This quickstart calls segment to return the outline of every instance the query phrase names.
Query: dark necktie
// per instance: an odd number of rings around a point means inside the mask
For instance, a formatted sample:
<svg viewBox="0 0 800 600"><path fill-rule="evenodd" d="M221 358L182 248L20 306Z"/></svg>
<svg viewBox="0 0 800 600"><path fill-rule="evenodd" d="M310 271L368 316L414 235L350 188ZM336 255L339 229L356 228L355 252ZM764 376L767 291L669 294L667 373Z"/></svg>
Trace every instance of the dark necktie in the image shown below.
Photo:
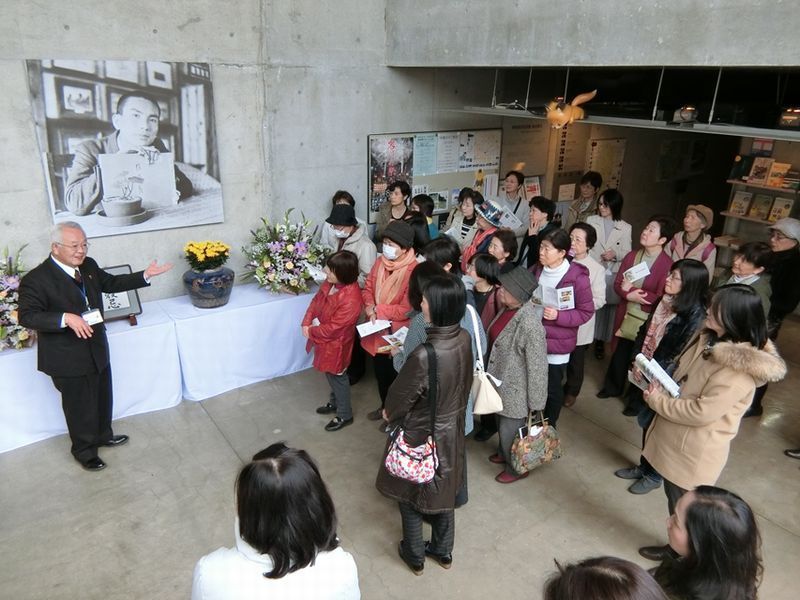
<svg viewBox="0 0 800 600"><path fill-rule="evenodd" d="M77 285L81 286L82 284L82 277L79 271L80 270L75 269L74 276L74 280Z"/></svg>

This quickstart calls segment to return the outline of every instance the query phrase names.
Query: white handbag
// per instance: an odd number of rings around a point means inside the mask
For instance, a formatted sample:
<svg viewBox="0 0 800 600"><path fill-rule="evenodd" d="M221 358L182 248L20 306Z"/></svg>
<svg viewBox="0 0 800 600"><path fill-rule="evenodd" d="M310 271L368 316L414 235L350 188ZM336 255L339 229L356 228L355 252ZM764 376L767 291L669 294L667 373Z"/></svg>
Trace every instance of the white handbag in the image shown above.
<svg viewBox="0 0 800 600"><path fill-rule="evenodd" d="M479 415L496 413L502 411L503 407L502 400L494 386L500 386L502 382L485 371L483 361L483 351L480 344L480 327L475 309L467 304L467 309L470 313L472 319L477 353L474 369L474 377L471 392L474 398L474 404L473 413Z"/></svg>

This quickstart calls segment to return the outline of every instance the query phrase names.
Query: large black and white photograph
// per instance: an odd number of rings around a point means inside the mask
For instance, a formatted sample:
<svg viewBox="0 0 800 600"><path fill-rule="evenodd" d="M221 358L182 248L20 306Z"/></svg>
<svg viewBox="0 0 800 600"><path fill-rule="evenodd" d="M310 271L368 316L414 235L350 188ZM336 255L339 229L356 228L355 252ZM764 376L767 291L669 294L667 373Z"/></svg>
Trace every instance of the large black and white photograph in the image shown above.
<svg viewBox="0 0 800 600"><path fill-rule="evenodd" d="M223 204L216 144L212 82L208 64L153 61L53 60L27 60L28 78L35 125L44 170L53 222L78 221L90 238L223 222Z"/></svg>

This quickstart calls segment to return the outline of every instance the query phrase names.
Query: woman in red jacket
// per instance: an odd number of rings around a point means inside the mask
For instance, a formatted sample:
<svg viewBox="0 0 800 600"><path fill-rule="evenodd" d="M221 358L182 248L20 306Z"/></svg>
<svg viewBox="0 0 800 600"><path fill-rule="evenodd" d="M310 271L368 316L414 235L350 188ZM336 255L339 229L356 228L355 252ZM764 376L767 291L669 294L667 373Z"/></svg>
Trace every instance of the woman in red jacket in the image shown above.
<svg viewBox="0 0 800 600"><path fill-rule="evenodd" d="M331 388L329 402L316 410L318 414L337 414L325 427L325 431L336 431L352 423L353 419L350 396L350 384L346 371L350 361L355 335L355 327L362 310L362 298L358 282L359 268L358 257L350 251L341 251L329 256L325 267L326 279L309 306L302 323L302 333L308 339L307 351L314 347L313 367L325 374Z"/></svg>

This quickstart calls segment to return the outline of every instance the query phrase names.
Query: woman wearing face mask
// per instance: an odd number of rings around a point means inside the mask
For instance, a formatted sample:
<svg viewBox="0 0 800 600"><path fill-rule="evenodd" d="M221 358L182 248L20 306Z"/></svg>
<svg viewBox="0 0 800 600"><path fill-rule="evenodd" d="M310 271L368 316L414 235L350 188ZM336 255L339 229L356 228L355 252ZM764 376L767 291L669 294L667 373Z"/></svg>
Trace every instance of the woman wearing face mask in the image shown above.
<svg viewBox="0 0 800 600"><path fill-rule="evenodd" d="M597 204L598 215L589 216L585 221L595 229L597 236L597 242L590 250L590 255L604 267L606 283L606 305L597 312L596 319L594 354L597 359L603 359L605 355L605 344L613 339L616 306L620 303L620 298L614 290L614 281L622 260L631 250L632 239L631 226L621 218L624 199L621 193L615 189L607 189L601 194Z"/></svg>
<svg viewBox="0 0 800 600"><path fill-rule="evenodd" d="M398 180L388 185L386 192L387 194L387 199L384 203L380 205L376 221L376 242L380 243L383 237L383 232L390 222L404 219L409 211L408 204L411 193L411 189L408 183L402 180Z"/></svg>
<svg viewBox="0 0 800 600"><path fill-rule="evenodd" d="M460 191L458 199L458 205L450 214L445 226L445 234L453 238L458 243L461 251L470 244L478 231L476 222L477 216L475 209L475 192L470 188L465 187Z"/></svg>
<svg viewBox="0 0 800 600"><path fill-rule="evenodd" d="M571 202L564 225L564 229L569 229L574 224L578 222L586 222L589 217L596 214L597 204L597 195L602 184L603 179L600 173L593 171L587 171L581 178L579 185L579 197Z"/></svg>
<svg viewBox="0 0 800 600"><path fill-rule="evenodd" d="M689 490L701 485L715 485L727 461L731 443L739 430L741 418L750 404L756 386L769 381L778 381L786 375L786 366L766 334L766 323L758 294L747 285L735 284L720 288L714 295L707 312L704 330L686 347L677 360L677 367L672 377L680 386L679 398L673 398L659 386L651 383L644 395L645 402L656 414L647 432L643 455L663 477L670 515L674 514L676 503ZM639 549L640 554L651 560L661 560L669 555L669 546L650 546Z"/></svg>
<svg viewBox="0 0 800 600"><path fill-rule="evenodd" d="M685 258L692 258L704 263L708 271L709 283L712 281L716 262L716 248L710 235L706 233L713 223L713 212L709 207L698 204L688 206L683 221L683 230L675 234L666 249L673 261Z"/></svg>
<svg viewBox="0 0 800 600"><path fill-rule="evenodd" d="M461 270L465 271L471 257L478 253L487 252L493 236L500 224L499 219L490 203L484 202L482 196L476 192L475 195L477 219L476 220L478 231L471 243L464 248L461 260Z"/></svg>
<svg viewBox="0 0 800 600"><path fill-rule="evenodd" d="M761 540L754 514L748 504L736 494L717 487L704 485L687 493L678 500L675 512L667 521L670 554L655 571L655 579L674 600L755 600L763 571L761 555Z"/></svg>
<svg viewBox="0 0 800 600"><path fill-rule="evenodd" d="M326 225L331 229L333 242L331 247L336 251L346 250L354 253L358 258L359 272L358 283L361 288L365 286L366 279L376 260L376 249L374 244L369 238L366 227L357 221L352 207L348 204L334 204L330 215L326 221Z"/></svg>
<svg viewBox="0 0 800 600"><path fill-rule="evenodd" d="M362 295L366 309L366 316L373 322L378 319L391 321L390 332L395 332L409 322L408 312L412 309L408 299L408 288L410 276L417 263L413 248L413 231L405 221L393 221L384 229L382 241L382 254L376 262L367 279ZM361 345L373 358L381 406L367 415L370 420L380 420L388 389L396 376L391 355L382 336L387 334L387 330L382 330L361 339Z"/></svg>
<svg viewBox="0 0 800 600"><path fill-rule="evenodd" d="M340 236L336 236L332 225L327 220L320 228L320 243L333 249L336 251ZM334 194L331 200L331 206L342 205L347 205L353 208L355 214L355 201L352 195L348 192L344 190L337 190ZM358 225L363 227L365 231L367 230L366 223L362 220L357 218Z"/></svg>

